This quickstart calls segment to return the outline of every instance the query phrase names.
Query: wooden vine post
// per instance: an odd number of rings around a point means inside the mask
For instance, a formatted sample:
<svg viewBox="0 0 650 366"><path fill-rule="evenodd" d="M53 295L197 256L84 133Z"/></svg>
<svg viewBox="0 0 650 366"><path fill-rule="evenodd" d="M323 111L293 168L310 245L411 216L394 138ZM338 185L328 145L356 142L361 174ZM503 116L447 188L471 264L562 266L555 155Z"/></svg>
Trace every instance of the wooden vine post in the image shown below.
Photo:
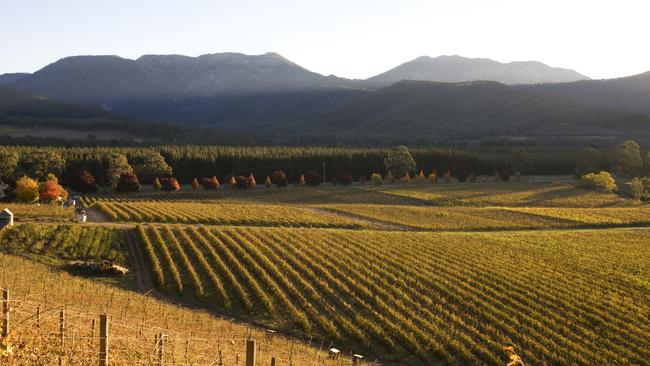
<svg viewBox="0 0 650 366"><path fill-rule="evenodd" d="M109 360L108 351L108 336L109 338L108 329L108 317L105 313L100 315L99 334L99 366L108 366L108 358ZM94 327L94 321L93 323L93 329Z"/></svg>
<svg viewBox="0 0 650 366"><path fill-rule="evenodd" d="M246 361L245 365L248 366L255 366L256 364L256 343L254 339L250 338L246 341Z"/></svg>
<svg viewBox="0 0 650 366"><path fill-rule="evenodd" d="M10 331L9 314L9 293L8 289L2 289L2 309L3 314L2 329L2 340L8 337Z"/></svg>

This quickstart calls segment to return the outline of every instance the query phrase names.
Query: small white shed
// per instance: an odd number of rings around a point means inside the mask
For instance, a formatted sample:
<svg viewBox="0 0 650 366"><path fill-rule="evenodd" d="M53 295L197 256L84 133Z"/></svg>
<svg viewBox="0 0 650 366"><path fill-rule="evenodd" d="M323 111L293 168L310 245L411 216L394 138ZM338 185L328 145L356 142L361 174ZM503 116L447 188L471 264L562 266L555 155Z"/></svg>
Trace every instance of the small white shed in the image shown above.
<svg viewBox="0 0 650 366"><path fill-rule="evenodd" d="M6 226L10 227L14 225L14 216L12 212L7 208L3 209L5 210L0 211L0 229Z"/></svg>

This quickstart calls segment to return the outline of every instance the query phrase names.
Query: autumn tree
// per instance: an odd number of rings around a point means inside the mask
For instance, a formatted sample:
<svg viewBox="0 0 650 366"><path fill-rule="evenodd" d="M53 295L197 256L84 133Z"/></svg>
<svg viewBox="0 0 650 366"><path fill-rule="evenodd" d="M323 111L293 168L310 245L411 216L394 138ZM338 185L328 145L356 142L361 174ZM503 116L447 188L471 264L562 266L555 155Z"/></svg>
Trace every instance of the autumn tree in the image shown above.
<svg viewBox="0 0 650 366"><path fill-rule="evenodd" d="M210 184L213 189L216 189L220 187L220 183L217 177L215 176L214 175L211 179Z"/></svg>
<svg viewBox="0 0 650 366"><path fill-rule="evenodd" d="M39 200L42 202L49 202L58 201L59 197L63 200L67 199L68 195L64 188L60 185L56 179L48 179L41 183L39 187Z"/></svg>
<svg viewBox="0 0 650 366"><path fill-rule="evenodd" d="M306 183L305 176L306 175L302 174L301 175L299 179L299 183L301 187L304 187Z"/></svg>
<svg viewBox="0 0 650 366"><path fill-rule="evenodd" d="M420 170L420 171L417 177L417 181L420 186L424 185L424 184L426 181L426 176L424 174L423 170Z"/></svg>
<svg viewBox="0 0 650 366"><path fill-rule="evenodd" d="M195 177L192 182L191 184L193 189L196 190L198 190L200 187L200 183L199 183L197 178Z"/></svg>
<svg viewBox="0 0 650 366"><path fill-rule="evenodd" d="M15 193L17 201L27 203L33 203L39 201L39 187L38 182L34 179L24 176L16 181L16 186Z"/></svg>
<svg viewBox="0 0 650 366"><path fill-rule="evenodd" d="M180 190L180 185L176 178L172 177L164 177L160 179L160 181L162 190L167 192L176 191Z"/></svg>
<svg viewBox="0 0 650 366"><path fill-rule="evenodd" d="M255 178L253 174L251 173L248 179L249 181L249 188L255 188L257 184Z"/></svg>
<svg viewBox="0 0 650 366"><path fill-rule="evenodd" d="M265 183L264 183L267 188L270 188L272 186L272 182L270 176L267 175L266 180L265 178Z"/></svg>
<svg viewBox="0 0 650 366"><path fill-rule="evenodd" d="M75 191L82 193L87 193L96 192L98 187L94 176L89 172L85 170L78 170L73 176L70 182L69 186Z"/></svg>
<svg viewBox="0 0 650 366"><path fill-rule="evenodd" d="M307 171L304 175L301 175L301 186L304 186L305 184L310 186L315 187L321 184L322 179L318 171L313 170L309 170L311 171Z"/></svg>
<svg viewBox="0 0 650 366"><path fill-rule="evenodd" d="M285 187L288 185L288 181L285 172L281 170L277 170L279 171L275 171L272 175L272 180L275 185L279 187Z"/></svg>
<svg viewBox="0 0 650 366"><path fill-rule="evenodd" d="M128 192L136 192L140 189L141 185L137 176L132 172L125 172L120 175L116 183L115 190L117 192L123 193Z"/></svg>

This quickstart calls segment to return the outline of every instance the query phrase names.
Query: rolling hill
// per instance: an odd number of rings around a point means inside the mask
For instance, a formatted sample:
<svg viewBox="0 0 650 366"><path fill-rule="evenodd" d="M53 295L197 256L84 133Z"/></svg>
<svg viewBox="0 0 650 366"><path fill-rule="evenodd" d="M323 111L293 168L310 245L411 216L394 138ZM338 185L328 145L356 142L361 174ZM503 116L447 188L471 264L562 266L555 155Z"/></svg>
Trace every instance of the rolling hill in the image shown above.
<svg viewBox="0 0 650 366"><path fill-rule="evenodd" d="M650 72L640 74L627 77L605 80L587 80L571 83L545 84L530 86L526 86L526 88L532 88L553 95L564 98L569 98L586 104L628 111L650 115Z"/></svg>

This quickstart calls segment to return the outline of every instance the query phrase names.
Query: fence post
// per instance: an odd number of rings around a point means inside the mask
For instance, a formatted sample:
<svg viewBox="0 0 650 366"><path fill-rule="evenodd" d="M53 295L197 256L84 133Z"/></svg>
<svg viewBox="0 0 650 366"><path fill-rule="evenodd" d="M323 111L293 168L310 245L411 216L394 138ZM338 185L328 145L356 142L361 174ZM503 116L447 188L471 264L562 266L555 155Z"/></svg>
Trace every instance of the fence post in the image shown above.
<svg viewBox="0 0 650 366"><path fill-rule="evenodd" d="M276 366L276 359L277 358L273 357L271 359L271 366Z"/></svg>
<svg viewBox="0 0 650 366"><path fill-rule="evenodd" d="M108 318L106 313L100 315L99 334L99 366L108 366ZM93 322L93 331L94 329L94 320Z"/></svg>
<svg viewBox="0 0 650 366"><path fill-rule="evenodd" d="M60 344L62 348L65 344L64 340L65 334L65 311L63 307L60 311L59 321L60 321L59 328Z"/></svg>
<svg viewBox="0 0 650 366"><path fill-rule="evenodd" d="M250 338L246 341L246 358L245 365L248 366L255 366L256 364L256 343L254 339Z"/></svg>
<svg viewBox="0 0 650 366"><path fill-rule="evenodd" d="M36 327L39 328L40 328L40 303L37 307L36 312Z"/></svg>
<svg viewBox="0 0 650 366"><path fill-rule="evenodd" d="M9 316L9 293L8 289L3 289L2 292L2 297L3 307L2 305L3 310L2 333L2 338L4 339L8 336L10 331Z"/></svg>

